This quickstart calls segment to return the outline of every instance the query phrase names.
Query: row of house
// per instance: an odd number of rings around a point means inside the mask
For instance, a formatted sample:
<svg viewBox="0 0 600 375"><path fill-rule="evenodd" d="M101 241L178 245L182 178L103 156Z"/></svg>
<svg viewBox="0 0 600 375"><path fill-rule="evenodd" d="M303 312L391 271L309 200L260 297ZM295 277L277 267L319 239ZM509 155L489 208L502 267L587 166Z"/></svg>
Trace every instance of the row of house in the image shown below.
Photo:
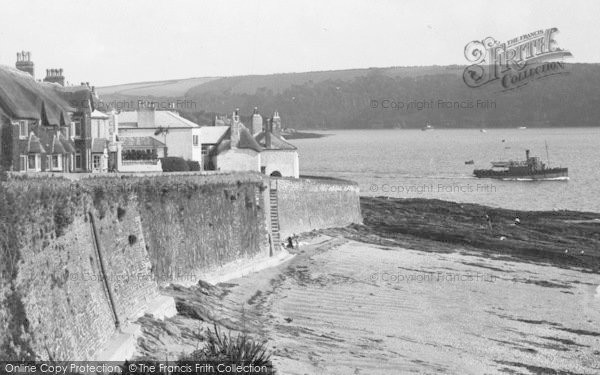
<svg viewBox="0 0 600 375"><path fill-rule="evenodd" d="M6 170L24 172L132 172L161 171L161 158L172 156L198 162L203 170L236 171L255 171L275 176L299 177L298 150L281 136L281 119L276 111L270 119L263 120L256 107L248 128L241 122L238 109L230 116L217 117L213 125L201 126L180 116L177 112L170 110L157 110L151 102L142 102L136 111L102 113L96 107L99 99L93 87L86 83L75 86L65 86L63 69L48 69L43 81L35 81L35 67L29 52L19 52L15 68L0 66L0 157L2 165Z"/></svg>

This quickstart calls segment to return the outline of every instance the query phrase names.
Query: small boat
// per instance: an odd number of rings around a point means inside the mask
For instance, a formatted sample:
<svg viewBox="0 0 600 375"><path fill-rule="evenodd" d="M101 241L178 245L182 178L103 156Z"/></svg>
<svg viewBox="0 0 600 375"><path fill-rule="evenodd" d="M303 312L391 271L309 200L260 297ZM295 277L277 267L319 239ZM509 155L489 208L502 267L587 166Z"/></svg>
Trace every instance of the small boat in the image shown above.
<svg viewBox="0 0 600 375"><path fill-rule="evenodd" d="M480 132L482 133L486 133L487 131L487 130L482 128L481 130L480 128Z"/></svg>
<svg viewBox="0 0 600 375"><path fill-rule="evenodd" d="M466 166L467 165L472 165L474 164L474 160L469 160L464 162Z"/></svg>
<svg viewBox="0 0 600 375"><path fill-rule="evenodd" d="M516 129L520 130L525 130L528 128L525 126L521 126Z"/></svg>
<svg viewBox="0 0 600 375"><path fill-rule="evenodd" d="M425 131L429 131L434 130L433 126L428 122L427 122L425 126L420 130Z"/></svg>
<svg viewBox="0 0 600 375"><path fill-rule="evenodd" d="M549 168L546 164L542 163L539 157L530 157L530 151L526 149L526 160L522 161L499 161L491 162L493 169L484 169L474 170L475 177L480 178L490 178L506 180L568 180L568 168L556 167L558 168Z"/></svg>

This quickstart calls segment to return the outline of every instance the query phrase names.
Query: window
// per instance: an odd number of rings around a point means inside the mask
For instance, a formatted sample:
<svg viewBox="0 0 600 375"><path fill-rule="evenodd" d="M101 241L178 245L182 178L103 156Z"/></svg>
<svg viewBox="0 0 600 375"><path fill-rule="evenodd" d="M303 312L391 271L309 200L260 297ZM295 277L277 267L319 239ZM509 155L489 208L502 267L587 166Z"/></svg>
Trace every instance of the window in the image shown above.
<svg viewBox="0 0 600 375"><path fill-rule="evenodd" d="M199 136L197 135L193 135L193 146L198 146L199 144Z"/></svg>
<svg viewBox="0 0 600 375"><path fill-rule="evenodd" d="M205 156L208 155L209 151L212 146L211 144L202 144L201 149L201 155Z"/></svg>
<svg viewBox="0 0 600 375"><path fill-rule="evenodd" d="M27 138L29 134L28 123L26 120L20 120L19 123L19 137L22 138Z"/></svg>
<svg viewBox="0 0 600 375"><path fill-rule="evenodd" d="M19 167L19 171L26 171L27 169L27 162L28 160L27 155L20 155L19 159L20 163Z"/></svg>
<svg viewBox="0 0 600 375"><path fill-rule="evenodd" d="M92 137L101 138L106 136L105 131L105 121L96 119L92 120L91 121L91 134L94 136Z"/></svg>
<svg viewBox="0 0 600 375"><path fill-rule="evenodd" d="M39 164L40 156L37 154L30 154L29 153L28 158L27 170L32 170L36 171L39 170Z"/></svg>
<svg viewBox="0 0 600 375"><path fill-rule="evenodd" d="M82 169L82 156L81 152L76 152L75 155L75 168L78 169Z"/></svg>
<svg viewBox="0 0 600 375"><path fill-rule="evenodd" d="M52 161L51 166L52 169L61 169L61 156L56 154L51 156Z"/></svg>
<svg viewBox="0 0 600 375"><path fill-rule="evenodd" d="M82 137L82 126L81 121L78 120L73 123L74 131L74 136L79 138Z"/></svg>
<svg viewBox="0 0 600 375"><path fill-rule="evenodd" d="M101 155L93 155L93 169L100 169L101 167Z"/></svg>

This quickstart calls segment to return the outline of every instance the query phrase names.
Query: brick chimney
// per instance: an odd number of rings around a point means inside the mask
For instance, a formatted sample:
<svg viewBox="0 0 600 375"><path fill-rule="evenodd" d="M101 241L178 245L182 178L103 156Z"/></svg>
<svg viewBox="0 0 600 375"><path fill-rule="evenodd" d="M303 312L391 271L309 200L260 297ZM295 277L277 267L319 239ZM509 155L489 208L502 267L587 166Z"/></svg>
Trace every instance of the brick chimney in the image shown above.
<svg viewBox="0 0 600 375"><path fill-rule="evenodd" d="M231 130L230 140L231 144L231 148L237 148L239 144L240 141L241 123L239 120L239 109L236 109L233 114L230 128Z"/></svg>
<svg viewBox="0 0 600 375"><path fill-rule="evenodd" d="M65 78L63 74L63 69L61 68L59 69L47 69L46 72L46 77L44 78L44 82L57 83L63 86L65 82Z"/></svg>
<svg viewBox="0 0 600 375"><path fill-rule="evenodd" d="M263 120L262 116L258 113L258 108L254 106L254 110L252 118L251 127L251 133L253 136L260 132L262 130L263 126Z"/></svg>
<svg viewBox="0 0 600 375"><path fill-rule="evenodd" d="M271 135L272 137L273 118L269 119L267 119L265 130L265 148L270 149L272 146L272 140Z"/></svg>
<svg viewBox="0 0 600 375"><path fill-rule="evenodd" d="M279 135L281 132L281 119L279 115L278 111L275 111L273 115L271 127L271 133Z"/></svg>
<svg viewBox="0 0 600 375"><path fill-rule="evenodd" d="M143 101L138 102L137 121L137 125L139 128L144 127L156 127L155 120L155 105L151 102Z"/></svg>
<svg viewBox="0 0 600 375"><path fill-rule="evenodd" d="M34 64L31 60L31 53L27 51L17 52L16 70L17 69L21 71L29 73L32 77L35 77L34 72Z"/></svg>

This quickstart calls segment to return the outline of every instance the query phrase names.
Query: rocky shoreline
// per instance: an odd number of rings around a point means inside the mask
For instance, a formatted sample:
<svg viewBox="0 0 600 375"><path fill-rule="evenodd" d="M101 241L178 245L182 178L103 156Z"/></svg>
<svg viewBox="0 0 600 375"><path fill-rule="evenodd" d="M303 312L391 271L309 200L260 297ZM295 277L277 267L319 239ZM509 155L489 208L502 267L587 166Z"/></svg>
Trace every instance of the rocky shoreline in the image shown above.
<svg viewBox="0 0 600 375"><path fill-rule="evenodd" d="M443 251L470 250L482 253L490 257L508 257L528 262L547 263L561 267L579 267L590 272L600 272L600 213L569 211L522 211L489 207L480 205L427 199L392 199L385 197L361 197L361 207L364 219L364 225L355 225L335 231L358 241L382 244L393 244L409 248L427 251ZM492 230L488 228L485 214L491 218ZM515 225L515 218L519 218L520 223ZM444 245L444 250L440 250L440 243Z"/></svg>

